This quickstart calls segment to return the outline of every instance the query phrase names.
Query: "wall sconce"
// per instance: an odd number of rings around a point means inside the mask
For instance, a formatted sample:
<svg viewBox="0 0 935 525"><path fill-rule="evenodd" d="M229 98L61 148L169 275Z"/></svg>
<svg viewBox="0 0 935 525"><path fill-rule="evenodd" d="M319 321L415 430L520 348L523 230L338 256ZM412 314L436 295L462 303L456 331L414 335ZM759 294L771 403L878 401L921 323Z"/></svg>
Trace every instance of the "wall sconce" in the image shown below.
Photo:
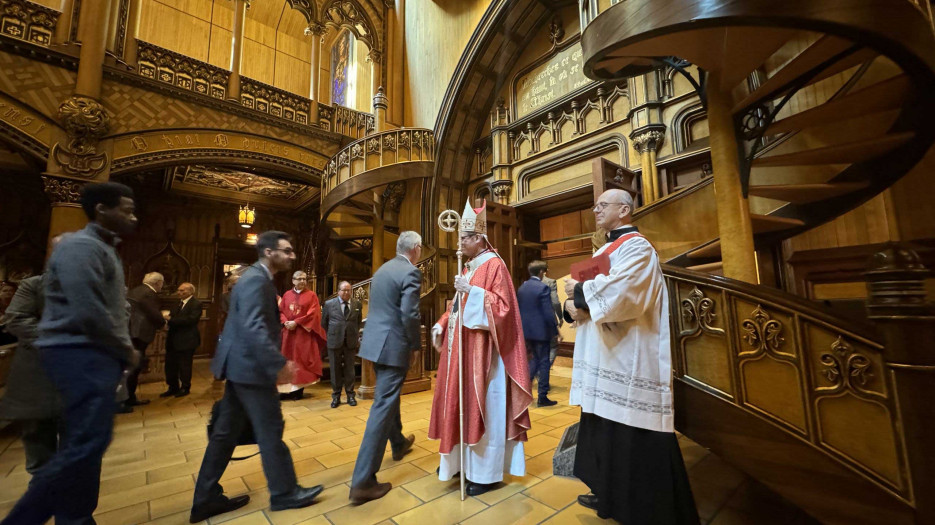
<svg viewBox="0 0 935 525"><path fill-rule="evenodd" d="M238 215L238 221L241 227L246 228L251 228L255 221L255 208L250 208L249 205L244 205L240 207Z"/></svg>

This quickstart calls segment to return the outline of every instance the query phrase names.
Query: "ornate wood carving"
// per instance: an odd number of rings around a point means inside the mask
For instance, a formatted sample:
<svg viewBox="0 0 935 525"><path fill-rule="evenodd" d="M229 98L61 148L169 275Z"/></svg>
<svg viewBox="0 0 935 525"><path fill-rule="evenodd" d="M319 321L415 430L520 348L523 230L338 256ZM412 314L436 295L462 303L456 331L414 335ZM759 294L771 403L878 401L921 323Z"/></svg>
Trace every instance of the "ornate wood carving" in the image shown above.
<svg viewBox="0 0 935 525"><path fill-rule="evenodd" d="M227 81L230 75L229 71L143 41L138 41L139 47L138 57L139 75L201 94L222 100L226 98Z"/></svg>
<svg viewBox="0 0 935 525"><path fill-rule="evenodd" d="M329 115L328 120L332 122L331 126L331 130L343 135L355 138L363 137L372 133L375 127L375 118L372 114L355 110L339 105L335 105L333 109L333 116ZM322 106L319 106L320 116Z"/></svg>
<svg viewBox="0 0 935 525"><path fill-rule="evenodd" d="M109 131L109 118L103 106L92 98L75 95L63 101L59 108L59 117L70 139L69 143L64 146L58 142L51 148L51 154L65 172L71 175L87 178L92 178L104 170L108 162L107 154L96 150L97 141Z"/></svg>
<svg viewBox="0 0 935 525"><path fill-rule="evenodd" d="M864 388L873 373L871 360L861 353L856 351L840 334L830 347L830 352L821 353L820 361L824 368L821 373L831 385L826 387L816 388L816 392L824 394L834 394L844 390L848 390L859 396L874 398L883 398L886 397Z"/></svg>
<svg viewBox="0 0 935 525"><path fill-rule="evenodd" d="M717 317L715 300L707 297L696 285L686 298L681 301L681 308L682 330L679 337L694 337L703 333L719 336L725 336L724 329L713 326Z"/></svg>
<svg viewBox="0 0 935 525"><path fill-rule="evenodd" d="M117 31L114 46L115 53L119 57L123 57L126 41L129 13L130 0L120 0L120 4L117 22Z"/></svg>
<svg viewBox="0 0 935 525"><path fill-rule="evenodd" d="M783 325L779 320L773 319L769 313L761 305L757 305L748 318L740 322L743 330L742 338L747 345L753 348L753 350L741 351L738 356L753 358L765 353L784 358L789 358L789 354L781 353L780 349L785 342L782 333L784 329Z"/></svg>
<svg viewBox="0 0 935 525"><path fill-rule="evenodd" d="M24 0L0 0L0 34L42 46L49 46L60 13L47 7Z"/></svg>
<svg viewBox="0 0 935 525"><path fill-rule="evenodd" d="M242 89L241 102L246 107L284 119L302 124L307 124L309 119L311 104L309 99L295 95L270 85L242 76Z"/></svg>
<svg viewBox="0 0 935 525"><path fill-rule="evenodd" d="M76 204L80 202L80 191L85 183L77 180L57 177L46 175L42 175L43 189L52 204Z"/></svg>
<svg viewBox="0 0 935 525"><path fill-rule="evenodd" d="M330 27L338 29L347 28L354 33L357 39L365 43L370 50L379 49L381 45L376 33L374 24L367 15L365 10L354 0L330 0L323 5L321 22Z"/></svg>

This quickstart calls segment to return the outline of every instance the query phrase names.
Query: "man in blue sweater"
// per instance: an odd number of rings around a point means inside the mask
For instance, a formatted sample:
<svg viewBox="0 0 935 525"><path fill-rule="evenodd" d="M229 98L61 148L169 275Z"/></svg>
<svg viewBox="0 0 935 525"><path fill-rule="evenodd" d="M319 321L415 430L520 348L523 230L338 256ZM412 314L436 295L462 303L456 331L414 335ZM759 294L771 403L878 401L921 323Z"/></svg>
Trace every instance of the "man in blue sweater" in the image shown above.
<svg viewBox="0 0 935 525"><path fill-rule="evenodd" d="M61 241L55 248L49 260L44 280L45 304L35 345L39 349L44 367L62 398L66 431L58 451L46 465L35 473L26 492L1 525L26 525L46 523L53 515L57 524L94 524L92 513L97 508L102 457L112 437L116 388L124 368L132 367L139 358L130 341L124 272L116 247L120 236L131 233L137 224L132 190L123 184L109 183L87 184L81 192L81 204L90 222L86 227Z"/></svg>

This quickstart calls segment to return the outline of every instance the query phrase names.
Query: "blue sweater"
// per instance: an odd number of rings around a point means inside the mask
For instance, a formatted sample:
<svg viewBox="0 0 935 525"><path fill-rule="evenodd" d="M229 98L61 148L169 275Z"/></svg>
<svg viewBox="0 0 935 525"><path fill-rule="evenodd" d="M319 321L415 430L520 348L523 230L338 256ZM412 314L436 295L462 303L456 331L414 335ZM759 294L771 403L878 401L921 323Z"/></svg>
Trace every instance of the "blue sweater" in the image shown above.
<svg viewBox="0 0 935 525"><path fill-rule="evenodd" d="M129 335L125 280L121 261L115 247L118 240L114 233L92 222L83 229L61 240L48 262L44 286L45 304L38 330L37 348L69 346L94 347L123 362L128 362L133 349Z"/></svg>

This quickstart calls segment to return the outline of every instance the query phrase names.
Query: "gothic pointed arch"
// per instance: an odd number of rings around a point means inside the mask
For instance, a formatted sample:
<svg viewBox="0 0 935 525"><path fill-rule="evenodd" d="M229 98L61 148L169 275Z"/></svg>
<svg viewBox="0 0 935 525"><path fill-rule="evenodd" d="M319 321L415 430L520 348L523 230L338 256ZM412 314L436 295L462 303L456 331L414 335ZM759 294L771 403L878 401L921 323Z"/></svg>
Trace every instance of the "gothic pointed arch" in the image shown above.
<svg viewBox="0 0 935 525"><path fill-rule="evenodd" d="M321 23L335 29L347 28L354 34L357 39L365 43L372 52L381 50L380 39L376 27L368 13L356 0L328 0L324 5L321 11Z"/></svg>

